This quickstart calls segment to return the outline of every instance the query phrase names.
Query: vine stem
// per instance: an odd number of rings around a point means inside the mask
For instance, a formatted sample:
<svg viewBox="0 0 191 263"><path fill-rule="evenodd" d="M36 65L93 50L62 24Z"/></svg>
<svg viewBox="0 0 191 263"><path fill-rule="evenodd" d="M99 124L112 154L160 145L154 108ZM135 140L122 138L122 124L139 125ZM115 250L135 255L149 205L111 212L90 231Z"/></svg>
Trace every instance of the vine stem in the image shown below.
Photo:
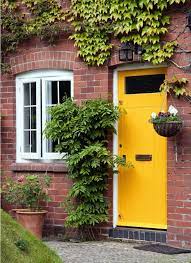
<svg viewBox="0 0 191 263"><path fill-rule="evenodd" d="M171 59L168 59L168 61L177 67L177 68L182 69L188 70L190 68L191 71L191 63L183 66L178 65L176 62Z"/></svg>
<svg viewBox="0 0 191 263"><path fill-rule="evenodd" d="M176 50L175 53L191 53L191 49L189 50L187 50L179 46L179 47L177 48L181 50Z"/></svg>

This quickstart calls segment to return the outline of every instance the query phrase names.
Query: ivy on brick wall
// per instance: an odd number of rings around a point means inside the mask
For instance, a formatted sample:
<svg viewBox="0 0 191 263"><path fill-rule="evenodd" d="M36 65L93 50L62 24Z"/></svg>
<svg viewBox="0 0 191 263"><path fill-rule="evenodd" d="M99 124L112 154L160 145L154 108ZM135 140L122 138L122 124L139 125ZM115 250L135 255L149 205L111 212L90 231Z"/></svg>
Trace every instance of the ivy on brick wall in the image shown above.
<svg viewBox="0 0 191 263"><path fill-rule="evenodd" d="M167 92L165 93L171 94L175 94L175 96L179 98L181 96L190 96L191 94L191 93L187 88L186 86L188 82L188 79L184 78L177 78L175 75L171 80L165 79L161 86L160 87L160 91Z"/></svg>
<svg viewBox="0 0 191 263"><path fill-rule="evenodd" d="M8 54L15 51L19 44L26 40L36 36L42 40L46 40L49 44L53 44L60 34L67 29L62 22L64 19L64 12L61 6L57 2L56 0L38 0L34 1L30 0L24 0L20 1L12 0L2 0L1 3L2 29L1 43L2 51L2 71L6 72L8 70L8 66L5 62L5 59Z"/></svg>
<svg viewBox="0 0 191 263"><path fill-rule="evenodd" d="M101 0L97 1L91 0L71 0L71 5L69 11L64 11L57 0L22 0L21 2L14 0L2 0L2 55L3 60L9 52L15 51L16 47L25 40L31 37L37 36L51 44L59 37L59 34L68 29L64 20L73 27L73 31L70 37L78 48L78 55L89 65L103 65L109 57L112 49L112 45L111 41L114 37L118 39L122 42L130 42L140 45L144 49L143 60L151 62L155 64L161 63L172 56L177 45L176 41L168 42L161 41L161 39L167 32L167 28L170 22L170 17L166 14L171 5L183 3L189 0L125 0L121 1L117 0Z"/></svg>
<svg viewBox="0 0 191 263"><path fill-rule="evenodd" d="M117 0L102 0L98 1L90 0L71 0L71 8L68 15L76 32L70 37L75 40L76 45L79 49L79 55L90 65L102 65L108 59L111 49L112 49L111 40L114 37L118 38L121 42L131 42L140 45L144 49L143 60L157 64L162 62L171 57L177 44L175 41L169 42L162 42L161 38L167 31L167 27L170 23L170 19L166 12L169 7L175 3L184 3L186 0L125 0L121 1Z"/></svg>

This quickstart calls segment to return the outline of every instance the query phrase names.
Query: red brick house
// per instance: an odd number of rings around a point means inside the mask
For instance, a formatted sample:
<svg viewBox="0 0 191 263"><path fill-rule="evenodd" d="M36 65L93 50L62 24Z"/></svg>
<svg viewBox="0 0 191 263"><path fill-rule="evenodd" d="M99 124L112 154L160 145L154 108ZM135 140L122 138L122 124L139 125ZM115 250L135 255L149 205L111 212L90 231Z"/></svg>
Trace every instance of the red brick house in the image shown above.
<svg viewBox="0 0 191 263"><path fill-rule="evenodd" d="M175 53L173 60L176 64L164 64L157 66L147 63L143 63L136 59L132 62L119 62L118 52L113 52L108 65L97 67L88 67L78 56L72 40L69 40L67 35L63 35L55 46L49 46L36 38L27 41L21 45L15 54L11 54L8 59L11 66L11 74L2 74L1 101L2 116L1 121L1 167L4 176L10 176L31 173L47 173L52 177L53 181L49 190L52 200L47 208L49 212L45 222L47 231L58 234L63 229L66 216L64 209L60 207L60 203L66 195L71 183L67 177L67 166L60 160L60 155L54 152L54 145L42 137L42 132L46 119L46 108L59 102L61 97L65 93L79 101L96 98L113 99L115 105L126 103L127 88L120 86L125 84L124 79L133 81L133 77L143 83L159 75L170 79L174 75L187 78L189 82L188 87L191 91L191 31L187 26L187 14L185 8L173 9L171 13L171 23L166 39L173 39L179 35L177 40L184 52ZM136 170L136 159L131 159L128 153L129 148L135 154L156 154L156 161L153 165L152 176L159 176L159 185L152 184L151 191L145 183L145 191L137 193L137 201L141 204L143 194L147 193L145 200L154 198L152 211L150 206L144 208L156 215L156 223L146 222L143 218L144 224L140 224L131 217L137 216L137 211L129 217L128 210L134 209L125 205L135 193L130 196L126 196L124 189L126 181L121 180L119 175L110 176L108 180L109 188L107 195L111 204L110 211L110 220L108 224L98 228L99 234L105 236L162 242L179 247L191 248L191 109L190 102L183 98L175 99L168 98L167 103L175 105L183 117L184 125L182 131L175 137L168 139L162 139L154 133L150 138L144 135L151 131L152 125L147 122L150 113L158 109L157 105L151 103L154 98L147 95L148 100L141 97L128 102L128 106L132 103L134 107L128 108L129 112L137 112L137 118L142 118L139 114L146 108L148 108L143 118L146 127L141 126L142 121L137 119L140 124L132 123L131 129L124 123L120 123L118 136L114 136L112 144L114 153L125 155L132 160ZM140 142L143 147L147 143L148 153L131 145L129 140L125 141L128 150L123 151L120 145L124 144L124 135L122 131L129 133L135 145ZM148 162L141 162L140 168L143 172ZM155 204L155 192L162 195ZM191 4L187 3L186 10L191 9ZM162 215L161 224L157 220ZM143 134L141 138L139 133L140 129ZM132 138L129 131L133 130ZM124 95L120 90L126 90ZM141 210L139 204L136 210ZM34 116L37 121L32 121ZM127 214L128 220L124 219Z"/></svg>

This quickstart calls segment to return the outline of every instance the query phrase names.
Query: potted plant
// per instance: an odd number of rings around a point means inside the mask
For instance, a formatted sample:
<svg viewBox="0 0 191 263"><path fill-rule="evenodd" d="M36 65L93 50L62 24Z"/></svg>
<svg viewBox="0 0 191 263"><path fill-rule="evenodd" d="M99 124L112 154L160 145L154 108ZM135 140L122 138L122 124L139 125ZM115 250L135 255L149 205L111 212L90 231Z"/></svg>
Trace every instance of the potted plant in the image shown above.
<svg viewBox="0 0 191 263"><path fill-rule="evenodd" d="M50 177L46 175L44 176L35 175L31 175L23 176L23 175L14 179L12 178L8 178L3 185L2 190L3 198L10 204L16 205L23 208L21 209L15 209L17 221L37 237L40 238L42 237L42 229L44 221L44 218L47 212L46 210L42 210L42 202L47 201L51 201L48 195L47 190L50 184Z"/></svg>
<svg viewBox="0 0 191 263"><path fill-rule="evenodd" d="M158 114L154 112L151 115L150 122L153 123L153 126L155 130L160 136L167 137L175 136L181 129L183 124L181 117L178 114L178 110L174 107L171 104L167 112L159 112Z"/></svg>

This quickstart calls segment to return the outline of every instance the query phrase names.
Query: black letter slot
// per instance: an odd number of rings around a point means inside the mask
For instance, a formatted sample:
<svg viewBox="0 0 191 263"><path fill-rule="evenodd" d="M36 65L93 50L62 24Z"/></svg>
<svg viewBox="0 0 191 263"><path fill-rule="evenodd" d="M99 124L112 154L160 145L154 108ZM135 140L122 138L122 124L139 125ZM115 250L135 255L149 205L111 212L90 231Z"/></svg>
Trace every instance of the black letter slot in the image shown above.
<svg viewBox="0 0 191 263"><path fill-rule="evenodd" d="M136 162L137 161L152 161L152 155L146 154L139 154L135 155Z"/></svg>

